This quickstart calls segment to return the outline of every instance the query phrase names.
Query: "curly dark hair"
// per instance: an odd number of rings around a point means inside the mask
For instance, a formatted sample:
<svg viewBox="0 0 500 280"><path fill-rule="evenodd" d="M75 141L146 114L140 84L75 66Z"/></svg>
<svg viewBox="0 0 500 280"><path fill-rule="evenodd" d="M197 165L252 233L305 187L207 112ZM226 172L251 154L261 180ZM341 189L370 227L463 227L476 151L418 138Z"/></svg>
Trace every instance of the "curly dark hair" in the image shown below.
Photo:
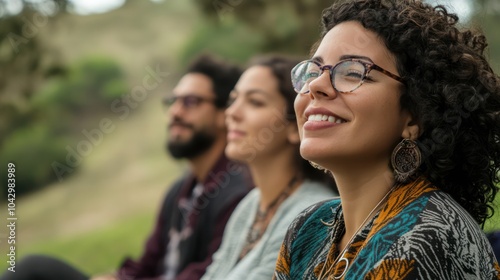
<svg viewBox="0 0 500 280"><path fill-rule="evenodd" d="M322 37L337 24L347 21L357 21L367 29L376 33L396 59L397 68L405 83L401 96L401 106L411 112L420 125L422 134L417 140L424 159L419 171L427 177L429 181L450 195L459 203L481 224L494 213L493 202L498 191L500 179L500 77L493 72L484 54L487 44L485 36L478 31L457 28L458 17L441 5L433 6L418 0L351 0L335 4L324 11L322 18L323 28Z"/></svg>
<svg viewBox="0 0 500 280"><path fill-rule="evenodd" d="M185 72L186 73L199 73L208 76L212 81L213 85L213 89L216 95L215 104L217 108L222 109L226 107L230 92L234 87L243 71L236 65L231 64L213 55L204 53L195 58L190 64Z"/></svg>

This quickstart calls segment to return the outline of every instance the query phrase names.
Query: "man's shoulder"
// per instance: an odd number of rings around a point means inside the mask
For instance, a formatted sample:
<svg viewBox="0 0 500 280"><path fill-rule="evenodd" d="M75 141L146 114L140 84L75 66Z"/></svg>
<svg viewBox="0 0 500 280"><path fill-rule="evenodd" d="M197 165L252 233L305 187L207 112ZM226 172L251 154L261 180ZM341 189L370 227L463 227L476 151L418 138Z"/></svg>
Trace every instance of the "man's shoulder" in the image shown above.
<svg viewBox="0 0 500 280"><path fill-rule="evenodd" d="M177 196L180 191L181 191L182 187L186 185L188 181L192 181L194 177L193 176L190 172L186 172L172 182L166 192L166 197L173 196Z"/></svg>
<svg viewBox="0 0 500 280"><path fill-rule="evenodd" d="M246 166L230 160L226 160L223 165L220 165L213 169L208 173L207 178L205 182L206 188L207 193L225 193L229 194L240 193L247 193L253 188L253 184L249 170Z"/></svg>

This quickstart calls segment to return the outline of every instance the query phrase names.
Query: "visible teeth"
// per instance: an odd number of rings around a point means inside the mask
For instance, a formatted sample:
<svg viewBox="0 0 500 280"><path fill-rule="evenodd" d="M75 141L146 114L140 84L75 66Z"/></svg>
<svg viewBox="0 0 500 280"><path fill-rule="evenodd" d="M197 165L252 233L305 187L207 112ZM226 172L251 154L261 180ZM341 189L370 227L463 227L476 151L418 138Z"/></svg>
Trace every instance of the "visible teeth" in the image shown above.
<svg viewBox="0 0 500 280"><path fill-rule="evenodd" d="M345 121L339 118L335 118L334 116L331 116L319 114L314 114L316 115L310 115L308 118L309 121L325 121L341 124L339 123L344 123Z"/></svg>

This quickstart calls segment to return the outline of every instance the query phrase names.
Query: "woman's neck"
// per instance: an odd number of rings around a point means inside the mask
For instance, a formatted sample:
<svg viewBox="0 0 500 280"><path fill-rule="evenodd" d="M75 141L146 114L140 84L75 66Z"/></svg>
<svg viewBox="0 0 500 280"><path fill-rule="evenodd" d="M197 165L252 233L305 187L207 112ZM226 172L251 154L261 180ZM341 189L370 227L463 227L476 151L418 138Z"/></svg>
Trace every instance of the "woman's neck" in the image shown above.
<svg viewBox="0 0 500 280"><path fill-rule="evenodd" d="M262 211L266 210L269 205L287 188L292 179L300 173L297 168L294 160L292 156L282 155L275 155L271 158L262 159L260 160L256 159L249 164L249 167L256 186L261 191L260 210ZM294 191L302 181L300 177L293 181L293 186L291 186L290 193Z"/></svg>
<svg viewBox="0 0 500 280"><path fill-rule="evenodd" d="M346 230L341 245L349 240L363 224L367 219L368 214L372 216L378 211L371 211L379 205L379 209L384 203L379 203L392 188L394 184L394 180L392 172L386 163L379 165L371 165L364 168L358 168L353 172L333 172L336 183L340 194Z"/></svg>

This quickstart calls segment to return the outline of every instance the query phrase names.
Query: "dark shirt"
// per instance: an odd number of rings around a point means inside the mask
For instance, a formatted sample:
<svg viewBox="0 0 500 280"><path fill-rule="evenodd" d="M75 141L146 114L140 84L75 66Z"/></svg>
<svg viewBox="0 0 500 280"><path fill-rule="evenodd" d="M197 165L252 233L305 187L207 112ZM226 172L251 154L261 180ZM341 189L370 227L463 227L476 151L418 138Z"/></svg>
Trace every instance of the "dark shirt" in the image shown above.
<svg viewBox="0 0 500 280"><path fill-rule="evenodd" d="M134 261L127 257L118 272L118 277L123 280L142 279L159 279L167 273L166 261L167 249L171 242L178 242L177 247L169 250L177 250L169 255L169 261L174 255L176 270L169 272L176 275L175 280L193 280L200 279L212 261L212 256L220 245L225 226L232 212L238 203L248 192L254 186L247 168L222 156L215 165L201 185L191 173L178 180L170 189L163 203L154 229L146 243L144 253L138 261ZM192 192L197 184L202 193ZM176 238L180 233L186 233L182 239Z"/></svg>
<svg viewBox="0 0 500 280"><path fill-rule="evenodd" d="M487 234L488 239L490 242L492 246L494 252L497 259L500 260L500 230L498 230Z"/></svg>

